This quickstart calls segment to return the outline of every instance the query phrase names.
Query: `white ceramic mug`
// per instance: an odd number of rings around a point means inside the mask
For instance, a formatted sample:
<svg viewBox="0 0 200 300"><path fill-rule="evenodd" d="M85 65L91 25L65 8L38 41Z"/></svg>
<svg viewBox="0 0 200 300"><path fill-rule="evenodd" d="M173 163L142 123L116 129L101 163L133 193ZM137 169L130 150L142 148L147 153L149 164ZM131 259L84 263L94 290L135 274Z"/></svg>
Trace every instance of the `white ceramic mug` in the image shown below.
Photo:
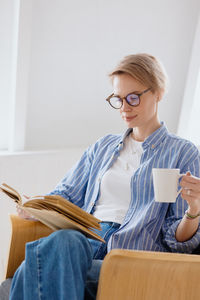
<svg viewBox="0 0 200 300"><path fill-rule="evenodd" d="M158 202L166 202L172 203L176 201L176 199L181 191L181 189L178 191L179 178L184 175L180 173L180 169L175 169L157 168L153 168L152 172L153 174L153 181L154 189L155 201Z"/></svg>

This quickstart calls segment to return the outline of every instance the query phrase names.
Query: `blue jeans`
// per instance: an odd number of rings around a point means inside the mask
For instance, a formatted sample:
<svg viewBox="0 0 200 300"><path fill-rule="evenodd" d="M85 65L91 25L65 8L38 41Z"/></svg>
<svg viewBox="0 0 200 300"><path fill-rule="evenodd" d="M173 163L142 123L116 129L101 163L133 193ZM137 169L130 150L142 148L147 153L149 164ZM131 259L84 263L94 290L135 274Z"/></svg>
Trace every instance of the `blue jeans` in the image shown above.
<svg viewBox="0 0 200 300"><path fill-rule="evenodd" d="M100 269L104 257L107 251L106 244L96 241L88 239L82 234L77 231L71 230L60 230L53 233L49 236L33 242L27 243L26 248L26 255L25 260L17 270L13 278L10 293L10 300L69 300L81 300L85 299L89 300L96 299L96 294ZM108 222L110 223L102 223L102 229L99 233L104 237L107 243L110 236L120 225L119 224Z"/></svg>

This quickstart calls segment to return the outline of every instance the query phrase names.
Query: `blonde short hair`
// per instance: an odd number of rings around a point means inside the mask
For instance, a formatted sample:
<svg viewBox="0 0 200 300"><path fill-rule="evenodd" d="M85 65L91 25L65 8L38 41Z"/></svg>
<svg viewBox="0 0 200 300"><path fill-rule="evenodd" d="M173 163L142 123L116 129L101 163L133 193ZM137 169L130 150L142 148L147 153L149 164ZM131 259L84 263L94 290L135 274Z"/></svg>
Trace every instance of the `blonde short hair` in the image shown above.
<svg viewBox="0 0 200 300"><path fill-rule="evenodd" d="M168 80L166 72L163 66L159 60L153 56L148 54L142 53L130 55L124 57L109 75L112 79L114 75L119 75L124 73L128 74L141 83L147 87L150 87L153 93L159 91L166 92Z"/></svg>

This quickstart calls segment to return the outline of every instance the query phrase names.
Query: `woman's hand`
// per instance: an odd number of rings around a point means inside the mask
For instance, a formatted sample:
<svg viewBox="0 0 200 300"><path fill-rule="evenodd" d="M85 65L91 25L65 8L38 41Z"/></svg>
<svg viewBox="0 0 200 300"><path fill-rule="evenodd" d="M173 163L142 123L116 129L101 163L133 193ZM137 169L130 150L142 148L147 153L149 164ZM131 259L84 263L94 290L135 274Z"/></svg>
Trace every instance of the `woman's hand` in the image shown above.
<svg viewBox="0 0 200 300"><path fill-rule="evenodd" d="M196 214L200 213L200 178L196 177L191 175L190 172L187 172L182 178L180 185L182 187L182 191L181 194L182 198L187 201L188 205L188 213L190 213L192 215L198 215Z"/></svg>
<svg viewBox="0 0 200 300"><path fill-rule="evenodd" d="M16 209L19 217L23 219L30 220L34 220L34 219L31 215L26 212L21 208L17 205Z"/></svg>
<svg viewBox="0 0 200 300"><path fill-rule="evenodd" d="M36 221L36 219L31 215L24 210L18 205L17 204L16 208L18 215L20 218L28 220L32 220ZM29 197L24 195L25 198L28 199L29 199Z"/></svg>
<svg viewBox="0 0 200 300"><path fill-rule="evenodd" d="M192 216L196 216L193 218L191 218L186 215L185 214L178 226L176 232L176 237L177 241L182 242L189 240L196 232L198 230L200 218L198 215L200 212L200 178L198 178L194 176L192 176L190 172L187 172L182 178L180 184L182 188L181 195L183 199L187 201L188 205L188 209L187 212Z"/></svg>

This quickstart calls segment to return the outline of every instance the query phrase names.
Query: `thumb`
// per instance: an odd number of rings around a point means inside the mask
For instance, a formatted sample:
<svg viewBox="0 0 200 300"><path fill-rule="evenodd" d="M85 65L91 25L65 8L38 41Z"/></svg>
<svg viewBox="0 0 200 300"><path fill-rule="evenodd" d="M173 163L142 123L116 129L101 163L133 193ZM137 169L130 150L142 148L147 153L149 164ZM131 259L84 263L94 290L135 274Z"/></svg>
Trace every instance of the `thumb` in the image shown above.
<svg viewBox="0 0 200 300"><path fill-rule="evenodd" d="M190 171L187 171L186 174L186 176L191 176L191 175Z"/></svg>

